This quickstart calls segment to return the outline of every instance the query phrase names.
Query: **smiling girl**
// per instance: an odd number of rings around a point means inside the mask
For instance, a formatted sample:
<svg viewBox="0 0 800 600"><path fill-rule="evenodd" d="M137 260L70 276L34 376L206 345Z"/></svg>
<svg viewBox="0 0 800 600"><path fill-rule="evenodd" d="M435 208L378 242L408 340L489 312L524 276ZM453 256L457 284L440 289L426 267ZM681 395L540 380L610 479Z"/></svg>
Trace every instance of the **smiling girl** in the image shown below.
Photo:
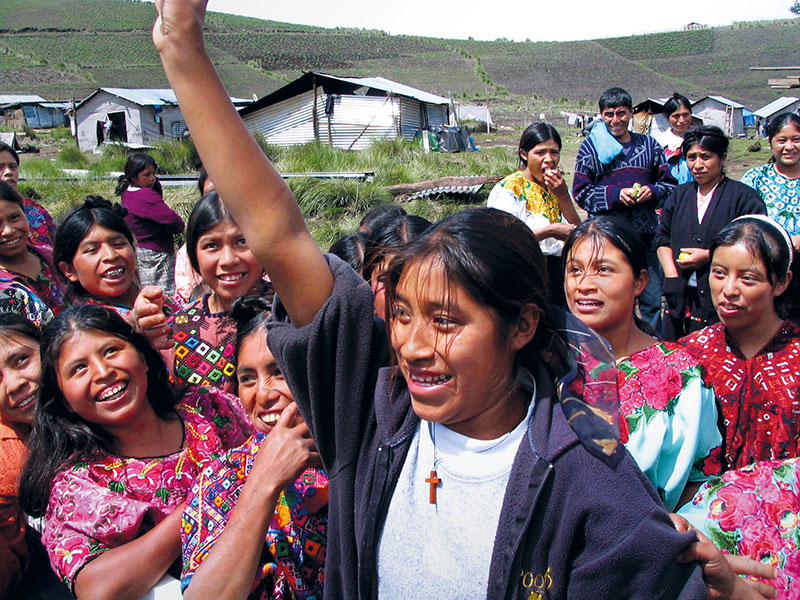
<svg viewBox="0 0 800 600"><path fill-rule="evenodd" d="M667 200L662 212L654 243L664 274L663 293L668 303L662 333L663 338L672 341L715 322L717 318L708 285L709 271L709 247L712 239L731 220L744 214L765 214L766 209L762 200L750 187L725 177L724 164L727 155L728 139L718 127L706 126L688 130L684 138L682 151L695 180L677 187Z"/></svg>
<svg viewBox="0 0 800 600"><path fill-rule="evenodd" d="M114 204L99 196L88 196L81 205L69 212L58 227L54 252L54 260L64 277L68 280L72 292L80 302L104 305L125 316L129 313L139 292L136 255L133 236L124 219L128 212L121 204Z"/></svg>
<svg viewBox="0 0 800 600"><path fill-rule="evenodd" d="M35 517L46 516L42 539L54 569L78 597L138 598L153 587L180 555L180 517L185 499L197 474L213 459L242 442L251 431L237 399L218 391L196 390L179 399L170 386L159 354L116 313L101 306L85 305L61 314L44 333L42 343L42 377L39 406L29 442L30 453L21 478L20 497L24 511Z"/></svg>
<svg viewBox="0 0 800 600"><path fill-rule="evenodd" d="M676 92L664 103L663 114L666 115L670 127L655 137L656 141L663 147L670 168L670 172L679 184L690 183L693 179L690 170L681 150L685 134L689 130L692 121L691 102L688 98Z"/></svg>
<svg viewBox="0 0 800 600"><path fill-rule="evenodd" d="M175 312L167 321L175 345L162 353L174 379L180 384L211 385L233 393L236 383L236 326L229 313L234 301L241 297L254 294L271 295L271 286L262 279L263 269L249 247L244 235L224 205L216 191L212 191L196 203L190 216L186 233L188 257L193 269L200 275L209 292Z"/></svg>
<svg viewBox="0 0 800 600"><path fill-rule="evenodd" d="M232 314L237 323L238 393L256 431L245 444L227 453L202 473L188 500L183 519L183 560L182 583L185 598L285 598L308 599L322 597L326 543L328 480L324 472L314 468L320 461L307 426L300 417L287 383L266 343L266 322L270 312L265 299L249 297L236 302Z"/></svg>
<svg viewBox="0 0 800 600"><path fill-rule="evenodd" d="M335 598L523 597L537 594L551 598L706 597L699 565L678 566L673 558L692 541L676 531L633 461L614 438L616 371L607 348L581 322L560 312L548 312L544 261L536 239L521 220L493 208L464 211L441 221L409 244L391 261L385 284L390 321L375 319L371 289L347 264L318 252L293 196L240 121L203 48L204 1L162 0L153 37L204 163L256 256L271 275L281 302L276 314L291 320L270 325L267 343L289 385L332 480L325 596ZM229 156L239 157L237 169L229 169ZM387 366L393 354L397 367Z"/></svg>
<svg viewBox="0 0 800 600"><path fill-rule="evenodd" d="M37 246L29 243L29 226L24 212L22 198L11 186L0 180L0 312L13 313L23 315L38 326L48 323L54 316L68 307L70 303L67 294L62 287L53 263L52 249L46 246Z"/></svg>
<svg viewBox="0 0 800 600"><path fill-rule="evenodd" d="M565 283L567 302L571 312L609 341L616 356L619 375L622 440L642 471L652 483L668 510L672 510L690 498L699 483L718 473L721 438L717 425L717 412L713 390L702 381L700 365L680 344L656 340L650 328L635 315L635 303L645 286L648 276L645 246L631 226L619 218L599 217L577 227L565 243Z"/></svg>
<svg viewBox="0 0 800 600"><path fill-rule="evenodd" d="M10 593L20 583L27 567L28 549L25 533L25 519L18 502L18 478L27 455L26 444L34 416L41 374L39 356L39 330L22 316L13 314L0 314L0 464L4 465L0 473L0 589Z"/></svg>
<svg viewBox="0 0 800 600"><path fill-rule="evenodd" d="M799 455L800 423L796 417L800 398L800 379L797 374L800 363L800 331L795 324L778 316L776 303L791 279L792 246L788 234L775 222L765 216L740 217L721 230L712 242L710 250L710 292L721 322L689 335L680 341L701 361L706 382L713 386L721 407L723 422L723 470L744 466L759 460L794 457Z"/></svg>

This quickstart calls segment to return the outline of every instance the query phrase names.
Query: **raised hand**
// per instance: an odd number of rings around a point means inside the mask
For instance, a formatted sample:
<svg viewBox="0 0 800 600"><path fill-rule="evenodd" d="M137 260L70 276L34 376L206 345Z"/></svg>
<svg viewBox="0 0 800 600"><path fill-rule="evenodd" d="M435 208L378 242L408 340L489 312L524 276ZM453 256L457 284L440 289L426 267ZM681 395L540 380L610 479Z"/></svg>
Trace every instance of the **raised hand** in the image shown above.
<svg viewBox="0 0 800 600"><path fill-rule="evenodd" d="M155 22L152 33L153 39L156 49L160 52L166 48L168 42L178 38L180 43L194 41L203 44L203 36L202 29L205 17L207 0L155 0L158 16Z"/></svg>

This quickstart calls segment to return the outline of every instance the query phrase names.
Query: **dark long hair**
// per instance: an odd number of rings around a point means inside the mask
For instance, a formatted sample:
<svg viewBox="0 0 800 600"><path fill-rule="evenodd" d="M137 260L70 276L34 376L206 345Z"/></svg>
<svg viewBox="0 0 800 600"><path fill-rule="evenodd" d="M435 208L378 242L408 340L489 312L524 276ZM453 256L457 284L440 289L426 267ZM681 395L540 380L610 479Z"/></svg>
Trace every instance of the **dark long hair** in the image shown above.
<svg viewBox="0 0 800 600"><path fill-rule="evenodd" d="M647 254L647 247L639 235L629 222L619 217L602 216L594 219L584 221L573 230L565 242L562 252L562 268L565 272L572 250L577 242L587 240L592 244L593 255L597 256L604 242L608 242L617 249L622 252L633 272L634 278L638 278L642 271L648 271ZM639 317L634 310L633 316L636 327L650 336L657 337L653 328Z"/></svg>
<svg viewBox="0 0 800 600"><path fill-rule="evenodd" d="M57 268L60 263L71 264L81 243L95 224L110 230L124 235L132 247L135 247L133 235L124 218L128 213L127 209L121 204L111 202L100 196L90 195L85 198L83 203L70 211L59 225L56 232L53 250L53 261ZM71 292L77 295L86 295L87 293L79 282L70 282L61 274L69 287Z"/></svg>
<svg viewBox="0 0 800 600"><path fill-rule="evenodd" d="M773 138L785 127L788 125L792 125L800 131L800 115L793 113L782 113L772 120L767 127L767 134L769 142L771 143Z"/></svg>
<svg viewBox="0 0 800 600"><path fill-rule="evenodd" d="M121 196L131 184L133 178L145 169L150 166L157 168L157 164L154 158L145 152L133 152L128 155L124 169L124 174L119 176L114 195ZM162 195L162 189L160 183L156 179L156 184L153 189Z"/></svg>
<svg viewBox="0 0 800 600"><path fill-rule="evenodd" d="M272 303L266 298L262 296L245 296L236 300L232 306L230 313L230 317L236 322L236 349L238 353L241 342L246 338L257 331L264 326L271 316L271 309Z"/></svg>
<svg viewBox="0 0 800 600"><path fill-rule="evenodd" d="M373 272L387 254L394 254L407 245L411 241L420 235L431 226L431 222L422 217L414 215L402 215L384 223L370 234L366 241L364 257L363 276L368 282Z"/></svg>
<svg viewBox="0 0 800 600"><path fill-rule="evenodd" d="M57 316L43 331L41 346L42 379L35 419L28 443L29 455L20 477L20 502L25 512L36 517L43 515L48 502L52 481L59 472L78 461L91 459L114 453L114 437L101 426L86 421L70 410L58 383L58 361L64 345L75 333L82 331L94 331L116 337L131 343L144 360L147 368L147 398L156 414L163 418L175 417L174 407L179 396L170 384L167 370L160 355L143 335L136 333L129 324L113 310L98 305L84 305L69 310Z"/></svg>
<svg viewBox="0 0 800 600"><path fill-rule="evenodd" d="M41 340L41 331L36 325L23 316L16 313L0 313L0 336L16 335L28 338L39 345Z"/></svg>
<svg viewBox="0 0 800 600"><path fill-rule="evenodd" d="M364 266L367 235L361 232L357 232L342 237L331 245L329 252L337 256L349 264L357 273L362 274Z"/></svg>
<svg viewBox="0 0 800 600"><path fill-rule="evenodd" d="M500 335L504 337L518 321L526 305L533 304L540 310L540 323L533 341L517 353L517 362L535 373L534 363L538 364L537 350L544 346L536 341L540 333L547 330L542 325L549 302L545 262L537 241L530 229L520 220L505 212L489 208L478 208L458 212L436 223L395 255L389 266L386 285L387 326L392 324L391 307L396 303L396 290L401 277L409 265L431 261L440 267L446 278L446 286L451 289L457 285L479 303L489 308L499 316Z"/></svg>
<svg viewBox="0 0 800 600"><path fill-rule="evenodd" d="M663 114L668 117L682 107L685 108L691 112L692 108L690 100L684 96L676 92L674 92L672 96L666 101L663 107Z"/></svg>
<svg viewBox="0 0 800 600"><path fill-rule="evenodd" d="M22 208L24 207L22 196L10 185L7 182L0 180L0 200L4 200L15 204Z"/></svg>
<svg viewBox="0 0 800 600"><path fill-rule="evenodd" d="M720 128L715 126L697 126L689 129L684 136L683 142L681 148L682 155L685 159L689 151L693 146L698 145L705 150L717 154L720 158L724 158L727 152L729 144L728 138Z"/></svg>
<svg viewBox="0 0 800 600"><path fill-rule="evenodd" d="M533 123L527 126L521 135L518 146L517 157L521 167L525 167L527 163L521 158L520 151L528 152L539 144L554 139L560 151L562 147L562 142L559 132L552 126L543 122L537 123Z"/></svg>

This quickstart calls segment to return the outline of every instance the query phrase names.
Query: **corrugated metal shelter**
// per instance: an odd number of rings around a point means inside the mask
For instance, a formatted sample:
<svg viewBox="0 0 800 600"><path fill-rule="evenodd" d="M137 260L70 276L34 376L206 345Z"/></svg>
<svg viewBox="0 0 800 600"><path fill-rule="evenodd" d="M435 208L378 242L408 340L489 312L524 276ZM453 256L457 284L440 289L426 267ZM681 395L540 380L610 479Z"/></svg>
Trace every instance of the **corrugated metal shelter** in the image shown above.
<svg viewBox="0 0 800 600"><path fill-rule="evenodd" d="M310 72L239 111L246 126L253 133L259 132L268 143L283 146L302 144L317 140L341 149L356 150L365 148L378 138L412 138L421 130L434 125L448 124L449 115L449 99L380 77L339 77L322 73Z"/></svg>
<svg viewBox="0 0 800 600"><path fill-rule="evenodd" d="M172 89L151 89L99 88L76 106L74 117L76 123L78 143L81 150L94 151L106 141L135 144L149 144L162 139L181 137L187 133L187 127ZM234 104L245 105L252 100L231 98Z"/></svg>
<svg viewBox="0 0 800 600"><path fill-rule="evenodd" d="M20 127L26 125L33 128L51 128L68 124L66 112L68 105L64 103L47 102L44 98L37 95L0 95L0 122L9 126Z"/></svg>
<svg viewBox="0 0 800 600"><path fill-rule="evenodd" d="M763 119L771 119L780 115L780 114L793 112L797 113L800 108L800 98L787 96L777 99L760 108L754 112L754 115Z"/></svg>
<svg viewBox="0 0 800 600"><path fill-rule="evenodd" d="M740 137L745 135L743 113L744 105L718 95L710 95L692 103L692 112L702 118L705 125L714 125L721 128L729 137Z"/></svg>

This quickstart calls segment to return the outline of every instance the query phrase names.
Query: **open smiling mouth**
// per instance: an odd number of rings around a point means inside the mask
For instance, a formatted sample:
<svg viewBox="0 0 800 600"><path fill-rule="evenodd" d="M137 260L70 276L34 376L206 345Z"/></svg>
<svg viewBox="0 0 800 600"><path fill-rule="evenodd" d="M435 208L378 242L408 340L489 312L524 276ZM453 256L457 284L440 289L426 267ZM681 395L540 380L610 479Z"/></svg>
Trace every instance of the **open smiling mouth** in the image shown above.
<svg viewBox="0 0 800 600"><path fill-rule="evenodd" d="M105 402L115 400L119 398L124 392L128 388L128 383L120 383L108 388L102 392L97 396L97 402Z"/></svg>
<svg viewBox="0 0 800 600"><path fill-rule="evenodd" d="M103 274L103 278L110 279L118 279L122 277L126 270L122 267L118 268L112 269L107 271Z"/></svg>
<svg viewBox="0 0 800 600"><path fill-rule="evenodd" d="M451 375L425 376L418 376L409 373L409 378L418 385L430 387L446 383L453 378Z"/></svg>
<svg viewBox="0 0 800 600"><path fill-rule="evenodd" d="M230 283L238 281L242 279L246 276L246 273L240 273L236 274L232 274L220 275L218 277L221 281Z"/></svg>

